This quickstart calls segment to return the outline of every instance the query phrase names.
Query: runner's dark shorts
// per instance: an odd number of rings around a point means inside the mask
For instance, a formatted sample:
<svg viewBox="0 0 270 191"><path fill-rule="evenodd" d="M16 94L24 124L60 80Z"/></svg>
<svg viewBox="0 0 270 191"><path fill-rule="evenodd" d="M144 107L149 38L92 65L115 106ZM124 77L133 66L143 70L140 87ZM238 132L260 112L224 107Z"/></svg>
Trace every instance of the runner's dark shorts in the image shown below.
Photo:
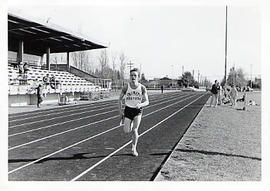
<svg viewBox="0 0 270 191"><path fill-rule="evenodd" d="M124 113L125 117L126 117L132 120L137 116L141 114L142 114L142 109L133 108L126 106L125 107Z"/></svg>

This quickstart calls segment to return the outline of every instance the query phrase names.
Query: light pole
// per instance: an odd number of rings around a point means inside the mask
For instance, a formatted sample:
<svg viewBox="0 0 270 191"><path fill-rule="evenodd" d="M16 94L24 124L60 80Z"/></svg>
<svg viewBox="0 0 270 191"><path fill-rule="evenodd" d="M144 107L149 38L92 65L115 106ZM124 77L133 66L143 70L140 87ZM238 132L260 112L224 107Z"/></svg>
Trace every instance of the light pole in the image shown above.
<svg viewBox="0 0 270 191"><path fill-rule="evenodd" d="M173 67L175 66L171 65L172 69L172 77L171 75L172 81L171 80L172 85L172 89L173 87Z"/></svg>
<svg viewBox="0 0 270 191"><path fill-rule="evenodd" d="M131 60L128 64L127 62L127 66L131 67L130 68L130 71L131 69L134 64L133 62L132 64Z"/></svg>
<svg viewBox="0 0 270 191"><path fill-rule="evenodd" d="M225 29L225 73L224 78L225 84L226 86L227 81L227 77L226 79L227 73L227 11L228 13L227 9L227 5L226 8L226 14Z"/></svg>
<svg viewBox="0 0 270 191"><path fill-rule="evenodd" d="M251 66L251 79L250 82L251 80L250 86L252 89L252 63Z"/></svg>
<svg viewBox="0 0 270 191"><path fill-rule="evenodd" d="M198 69L198 85L199 83L200 71Z"/></svg>

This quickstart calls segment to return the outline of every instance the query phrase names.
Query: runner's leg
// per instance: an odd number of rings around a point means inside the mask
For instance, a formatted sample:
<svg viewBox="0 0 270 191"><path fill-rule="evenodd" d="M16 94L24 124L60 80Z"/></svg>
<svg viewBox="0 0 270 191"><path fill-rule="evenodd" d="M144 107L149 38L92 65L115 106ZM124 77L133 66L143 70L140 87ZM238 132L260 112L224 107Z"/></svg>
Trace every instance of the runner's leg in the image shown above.
<svg viewBox="0 0 270 191"><path fill-rule="evenodd" d="M134 118L133 123L133 128L132 143L132 151L134 156L138 156L137 148L138 138L139 137L138 134L138 130L141 120L142 115L140 114Z"/></svg>
<svg viewBox="0 0 270 191"><path fill-rule="evenodd" d="M130 133L132 130L131 124L132 120L126 117L124 119L124 125L123 129L125 133Z"/></svg>

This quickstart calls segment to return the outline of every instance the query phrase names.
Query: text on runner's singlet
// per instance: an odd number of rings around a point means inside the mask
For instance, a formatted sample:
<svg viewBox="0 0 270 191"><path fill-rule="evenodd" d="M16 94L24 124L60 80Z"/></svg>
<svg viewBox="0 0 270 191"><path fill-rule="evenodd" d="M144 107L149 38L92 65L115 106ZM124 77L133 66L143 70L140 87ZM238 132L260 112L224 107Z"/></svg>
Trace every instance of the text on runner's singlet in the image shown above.
<svg viewBox="0 0 270 191"><path fill-rule="evenodd" d="M132 89L130 86L130 84L128 84L128 88L126 94L126 99L125 97L126 102L126 105L130 107L137 107L135 106L139 103L141 103L142 99L142 95L141 84L139 84L139 85L136 89Z"/></svg>

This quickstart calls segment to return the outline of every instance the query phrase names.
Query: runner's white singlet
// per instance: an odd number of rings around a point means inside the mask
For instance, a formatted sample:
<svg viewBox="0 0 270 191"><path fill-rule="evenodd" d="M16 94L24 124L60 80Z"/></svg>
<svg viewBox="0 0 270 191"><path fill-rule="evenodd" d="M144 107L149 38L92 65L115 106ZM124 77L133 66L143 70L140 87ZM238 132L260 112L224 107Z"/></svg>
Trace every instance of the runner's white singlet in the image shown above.
<svg viewBox="0 0 270 191"><path fill-rule="evenodd" d="M136 105L142 102L142 87L140 83L139 84L137 88L135 89L133 89L131 88L129 83L128 82L128 86L125 97L125 105L132 108L136 108Z"/></svg>

